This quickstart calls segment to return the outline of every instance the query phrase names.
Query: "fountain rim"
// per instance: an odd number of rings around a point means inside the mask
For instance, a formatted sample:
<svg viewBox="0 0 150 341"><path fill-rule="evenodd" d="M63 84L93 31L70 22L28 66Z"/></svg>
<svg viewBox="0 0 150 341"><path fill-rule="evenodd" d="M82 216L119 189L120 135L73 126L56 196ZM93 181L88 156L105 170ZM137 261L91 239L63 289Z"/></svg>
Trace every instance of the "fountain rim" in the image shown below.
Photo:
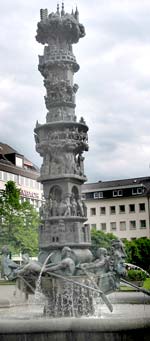
<svg viewBox="0 0 150 341"><path fill-rule="evenodd" d="M37 320L31 319L22 320L14 319L10 320L6 319L0 321L0 335L5 333L6 334L21 334L25 333L29 334L31 333L64 332L116 332L129 330L146 329L150 329L150 318L134 318L130 320L124 317L120 318L94 318L86 317L88 318L66 317L61 318L54 318L36 319Z"/></svg>

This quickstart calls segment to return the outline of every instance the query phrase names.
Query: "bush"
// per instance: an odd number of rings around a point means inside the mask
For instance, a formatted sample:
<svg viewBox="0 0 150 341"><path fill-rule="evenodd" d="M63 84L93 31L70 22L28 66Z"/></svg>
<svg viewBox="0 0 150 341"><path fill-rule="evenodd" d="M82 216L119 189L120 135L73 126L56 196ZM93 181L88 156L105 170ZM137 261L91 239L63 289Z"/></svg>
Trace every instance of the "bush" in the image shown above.
<svg viewBox="0 0 150 341"><path fill-rule="evenodd" d="M145 280L147 276L146 275L143 271L139 270L138 270L130 269L132 270L128 270L127 275L128 279L131 281L143 281Z"/></svg>

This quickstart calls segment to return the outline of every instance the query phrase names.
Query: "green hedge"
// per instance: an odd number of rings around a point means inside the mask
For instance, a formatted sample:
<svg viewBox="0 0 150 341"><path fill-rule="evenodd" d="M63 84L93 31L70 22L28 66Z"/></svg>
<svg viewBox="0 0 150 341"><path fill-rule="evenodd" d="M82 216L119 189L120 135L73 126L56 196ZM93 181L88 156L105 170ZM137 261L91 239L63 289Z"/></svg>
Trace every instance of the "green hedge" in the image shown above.
<svg viewBox="0 0 150 341"><path fill-rule="evenodd" d="M144 281L147 277L145 273L143 271L139 270L135 270L131 269L132 270L128 270L127 275L127 279L131 281Z"/></svg>

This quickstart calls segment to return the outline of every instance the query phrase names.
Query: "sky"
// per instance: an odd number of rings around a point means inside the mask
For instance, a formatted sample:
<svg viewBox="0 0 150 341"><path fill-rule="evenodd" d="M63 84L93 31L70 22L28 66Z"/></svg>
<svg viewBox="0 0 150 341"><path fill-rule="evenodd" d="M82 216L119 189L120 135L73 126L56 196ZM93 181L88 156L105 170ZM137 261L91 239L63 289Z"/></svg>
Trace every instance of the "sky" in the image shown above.
<svg viewBox="0 0 150 341"><path fill-rule="evenodd" d="M83 116L89 128L89 151L85 153L85 172L89 182L137 177L150 175L150 19L150 0L79 0L73 1L65 0L65 12L71 12L77 5L80 13L80 22L85 25L86 36L80 40L78 44L73 44L73 50L81 69L75 74L74 81L79 87L76 98L76 114L78 119ZM6 0L1 4L0 19L1 23L0 38L0 141L8 144L40 167L42 160L35 150L34 135L33 131L37 120L41 123L45 123L47 110L44 101L45 89L43 85L43 79L38 69L38 55L43 55L43 45L39 44L35 39L37 23L40 19L40 8L48 8L49 12L56 12L57 1L51 0Z"/></svg>

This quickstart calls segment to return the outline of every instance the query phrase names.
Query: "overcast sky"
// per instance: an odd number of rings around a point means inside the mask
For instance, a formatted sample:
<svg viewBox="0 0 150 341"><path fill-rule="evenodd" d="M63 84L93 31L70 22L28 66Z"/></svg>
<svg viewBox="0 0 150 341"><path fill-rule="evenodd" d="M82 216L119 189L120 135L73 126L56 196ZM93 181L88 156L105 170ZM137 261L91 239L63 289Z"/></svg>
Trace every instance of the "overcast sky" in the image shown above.
<svg viewBox="0 0 150 341"><path fill-rule="evenodd" d="M68 1L65 2L65 11L70 13L77 3L80 14L80 22L85 25L86 36L73 46L74 53L81 69L76 73L74 81L79 84L79 88L76 100L77 105L76 110L77 118L84 117L89 128L89 152L85 154L85 172L90 182L95 182L99 180L105 180L126 178L150 175L150 34L150 0L78 0ZM40 17L40 8L48 8L49 12L56 11L57 0L5 0L1 5L0 17L1 22L0 39L0 141L10 145L39 166L43 160L36 154L33 131L37 119L41 123L45 123L46 111L44 100L45 90L42 77L38 70L38 54L43 54L43 46L35 41L37 23Z"/></svg>

